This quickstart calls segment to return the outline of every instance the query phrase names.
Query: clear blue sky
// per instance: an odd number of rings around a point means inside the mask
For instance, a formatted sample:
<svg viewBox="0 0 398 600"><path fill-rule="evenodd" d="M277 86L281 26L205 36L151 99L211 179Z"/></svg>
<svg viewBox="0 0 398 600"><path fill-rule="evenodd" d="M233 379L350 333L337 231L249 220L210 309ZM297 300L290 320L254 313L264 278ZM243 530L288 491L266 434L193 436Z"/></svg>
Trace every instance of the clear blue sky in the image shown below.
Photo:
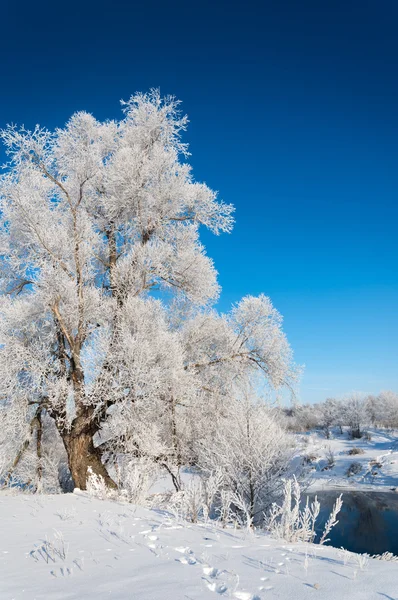
<svg viewBox="0 0 398 600"><path fill-rule="evenodd" d="M1 8L1 63L0 126L8 122L61 126L75 110L87 109L100 119L120 116L118 100L155 86L180 98L191 120L188 136L196 178L219 190L222 198L235 204L237 222L233 235L216 238L205 233L204 240L219 271L223 293L219 306L223 311L245 294L267 293L285 317L285 328L298 362L307 365L300 392L303 401L314 401L353 390L374 392L389 388L398 390L398 238L397 234L398 148L398 5L396 1L285 0L233 2L200 0L196 2L72 0L66 3L3 0Z"/></svg>

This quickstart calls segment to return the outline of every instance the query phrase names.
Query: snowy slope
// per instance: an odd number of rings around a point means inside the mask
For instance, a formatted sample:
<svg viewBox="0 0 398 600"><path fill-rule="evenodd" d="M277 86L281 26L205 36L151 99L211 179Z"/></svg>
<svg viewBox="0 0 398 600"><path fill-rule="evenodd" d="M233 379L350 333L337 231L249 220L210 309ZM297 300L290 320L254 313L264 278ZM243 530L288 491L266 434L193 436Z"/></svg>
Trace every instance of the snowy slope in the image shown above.
<svg viewBox="0 0 398 600"><path fill-rule="evenodd" d="M243 531L223 530L213 526L182 524L161 511L138 508L131 505L94 499L82 493L52 496L13 495L2 493L0 499L0 600L101 600L111 598L118 600L181 600L214 599L221 597L248 600L274 598L301 600L308 598L366 600L398 597L398 563L370 560L362 566L356 555L344 556L336 549L303 544L289 544Z"/></svg>
<svg viewBox="0 0 398 600"><path fill-rule="evenodd" d="M391 490L391 488L398 487L398 431L370 429L371 439L367 442L365 438L350 440L346 430L341 436L335 429L329 441L322 433L312 432L305 436L300 436L305 442L301 455L313 458L307 470L311 480L310 489L315 490L331 488L345 488L361 490ZM353 462L361 464L361 469L359 473L350 477L346 475L347 469ZM326 456L329 449L334 453L335 465L332 469L323 469L327 464ZM362 454L349 455L349 452L354 448L358 448Z"/></svg>

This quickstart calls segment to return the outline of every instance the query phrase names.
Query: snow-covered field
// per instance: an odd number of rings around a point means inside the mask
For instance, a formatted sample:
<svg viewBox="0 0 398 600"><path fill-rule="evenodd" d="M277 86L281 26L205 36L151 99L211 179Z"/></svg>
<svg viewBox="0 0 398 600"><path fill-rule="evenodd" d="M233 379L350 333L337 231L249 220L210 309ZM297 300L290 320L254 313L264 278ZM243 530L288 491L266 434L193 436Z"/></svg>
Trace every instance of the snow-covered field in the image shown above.
<svg viewBox="0 0 398 600"><path fill-rule="evenodd" d="M325 439L323 432L312 432L301 438L305 442L303 446L303 456L308 457L308 470L311 480L310 491L331 488L345 488L361 490L390 490L398 487L398 431L393 431L369 429L370 439L350 439L346 430L341 436L335 428L330 439ZM347 471L352 463L357 463L361 466L358 473L347 476ZM327 457L331 452L335 462L333 467L329 468ZM353 453L358 449L359 453Z"/></svg>
<svg viewBox="0 0 398 600"><path fill-rule="evenodd" d="M0 540L0 600L101 600L111 598L118 600L191 600L222 597L243 600L275 598L300 600L310 598L363 600L378 599L396 599L398 586L398 563L366 559L328 547L300 543L290 544L271 539L268 535L230 529L224 530L213 525L193 525L179 522L172 516L160 511L138 508L132 505L95 499L81 493L52 496L13 495L5 493L0 494L1 535Z"/></svg>

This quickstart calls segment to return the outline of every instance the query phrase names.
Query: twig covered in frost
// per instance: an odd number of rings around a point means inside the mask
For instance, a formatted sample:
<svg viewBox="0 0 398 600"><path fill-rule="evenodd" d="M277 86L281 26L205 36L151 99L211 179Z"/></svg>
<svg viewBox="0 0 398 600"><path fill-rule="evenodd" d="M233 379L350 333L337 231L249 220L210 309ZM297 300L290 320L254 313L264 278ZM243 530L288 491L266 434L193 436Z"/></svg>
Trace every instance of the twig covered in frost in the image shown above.
<svg viewBox="0 0 398 600"><path fill-rule="evenodd" d="M329 517L325 525L324 531L319 542L320 546L330 540L327 537L334 526L338 523L337 516L341 509L343 504L342 497L342 493L338 498L337 498Z"/></svg>
<svg viewBox="0 0 398 600"><path fill-rule="evenodd" d="M368 563L369 559L369 555L365 553L363 554L355 554L355 559L361 571L363 571L365 567Z"/></svg>

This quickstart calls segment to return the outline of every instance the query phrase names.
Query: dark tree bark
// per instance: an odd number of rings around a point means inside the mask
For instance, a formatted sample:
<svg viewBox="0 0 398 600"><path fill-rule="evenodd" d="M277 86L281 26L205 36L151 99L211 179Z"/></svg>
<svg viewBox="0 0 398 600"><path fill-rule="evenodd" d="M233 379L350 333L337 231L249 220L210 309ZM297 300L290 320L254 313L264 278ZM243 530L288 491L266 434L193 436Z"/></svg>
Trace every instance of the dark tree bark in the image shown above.
<svg viewBox="0 0 398 600"><path fill-rule="evenodd" d="M38 484L39 486L42 479L43 472L42 457L42 438L43 432L42 417L42 413L40 407L37 412L37 417L36 415L37 423L37 436L36 440L37 464L37 476Z"/></svg>

